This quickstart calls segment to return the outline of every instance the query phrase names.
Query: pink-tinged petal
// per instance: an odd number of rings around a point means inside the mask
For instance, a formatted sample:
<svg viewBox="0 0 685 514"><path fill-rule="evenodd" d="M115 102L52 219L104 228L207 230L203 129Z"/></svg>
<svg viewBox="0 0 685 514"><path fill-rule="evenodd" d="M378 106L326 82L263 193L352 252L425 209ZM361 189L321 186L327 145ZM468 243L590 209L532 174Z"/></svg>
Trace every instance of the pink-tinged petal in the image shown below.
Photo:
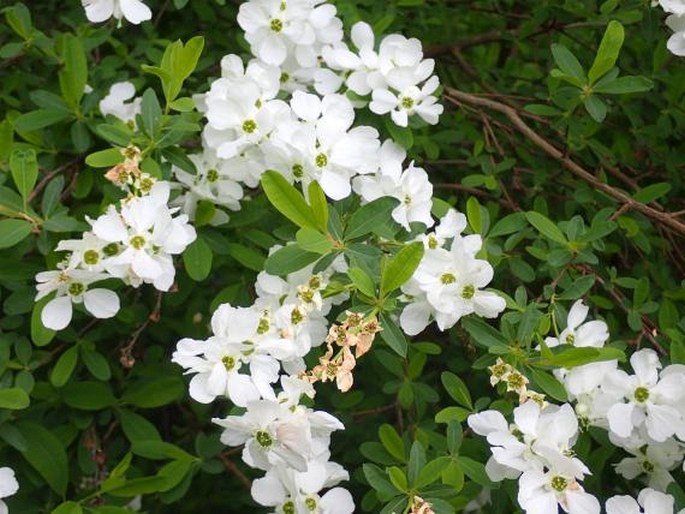
<svg viewBox="0 0 685 514"><path fill-rule="evenodd" d="M62 330L70 323L73 310L71 298L68 296L63 296L59 297L56 297L45 305L41 314L41 320L44 326L53 330Z"/></svg>
<svg viewBox="0 0 685 514"><path fill-rule="evenodd" d="M121 9L126 19L133 24L139 24L144 21L149 21L152 17L152 13L148 6L139 0L120 0Z"/></svg>
<svg viewBox="0 0 685 514"><path fill-rule="evenodd" d="M120 310L120 303L118 295L111 290L100 288L96 288L85 292L83 296L85 308L94 316L101 319L107 319L112 317Z"/></svg>

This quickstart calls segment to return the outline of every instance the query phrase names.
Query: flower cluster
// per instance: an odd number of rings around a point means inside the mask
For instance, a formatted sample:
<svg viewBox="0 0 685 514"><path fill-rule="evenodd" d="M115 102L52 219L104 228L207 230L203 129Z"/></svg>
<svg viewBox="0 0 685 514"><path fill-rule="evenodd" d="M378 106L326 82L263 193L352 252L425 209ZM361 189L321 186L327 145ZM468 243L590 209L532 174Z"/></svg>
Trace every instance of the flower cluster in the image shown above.
<svg viewBox="0 0 685 514"><path fill-rule="evenodd" d="M685 56L685 0L659 0L660 5L669 15L666 19L666 23L670 29L674 32L667 42L667 47L669 51L678 56Z"/></svg>
<svg viewBox="0 0 685 514"><path fill-rule="evenodd" d="M120 305L118 295L109 289L90 286L113 277L135 287L148 282L161 291L169 290L176 275L171 255L180 254L196 237L195 229L190 225L185 214L175 215L178 209L170 209L168 205L170 186L168 182L156 180L138 169L140 155L136 148L128 148L121 151L125 156L124 162L109 170L105 176L125 191L126 195L117 206L111 204L105 213L96 219L87 219L92 228L80 238L60 241L56 249L68 253L64 260L59 263L57 270L38 273L36 277L39 300L54 292L54 296L42 309L41 320L46 327L56 330L64 329L70 322L73 314L73 304L83 304L86 310L97 318L111 318L118 312Z"/></svg>
<svg viewBox="0 0 685 514"><path fill-rule="evenodd" d="M228 446L244 445L243 459L246 464L266 472L264 477L253 482L252 495L259 504L275 508L277 512L317 512L335 514L349 514L355 509L351 496L345 489L334 486L349 476L339 465L329 461L330 433L344 427L338 420L326 412L314 410L299 403L302 397L313 398L315 393L311 381L300 378L307 375L303 358L314 347L321 345L326 337L326 315L337 298L323 298L322 294L335 267L315 274L310 267L282 278L261 272L255 287L258 297L251 307L241 308L223 304L215 311L211 322L213 335L205 341L186 339L180 340L171 359L192 374L189 391L192 398L202 403L210 403L218 397L226 397L245 410L243 414L213 419L223 429L221 441ZM354 342L359 354L370 346L377 327L354 315L341 325L349 328L350 345Z"/></svg>
<svg viewBox="0 0 685 514"><path fill-rule="evenodd" d="M486 260L475 258L482 245L482 239L479 234L461 235L466 226L466 217L462 214L451 209L441 220L434 232L420 237L424 244L426 250L421 262L411 278L402 288L409 302L402 312L400 318L401 328L409 335L415 335L422 331L433 318L442 331L455 325L460 318L472 313L489 318L497 317L506 307L505 299L495 293L481 290L492 280L494 272L492 267Z"/></svg>
<svg viewBox="0 0 685 514"><path fill-rule="evenodd" d="M627 479L641 478L650 488L642 491L637 502L629 496L616 496L606 503L607 512L640 512L640 505L646 513L673 513L673 498L664 491L673 480L670 471L683 464L685 456L685 365L674 364L662 369L656 351L644 349L632 354L630 362L635 374L630 375L619 368L617 360L595 362L568 369L555 369L554 374L563 383L569 400L575 404L575 410L568 403L560 408L534 402L525 402L514 411L515 425L508 426L502 415L494 411L486 411L470 417L469 424L476 433L486 436L493 447L491 460L486 469L493 480L518 477L517 472L525 473L525 467L536 461L539 469L540 447L550 447L546 439L548 432L558 433L556 428L535 429L526 418L538 420L542 413L564 411L566 417L563 426L567 429L573 426L573 435L563 439L570 442L580 426L583 430L592 425L608 430L610 442L632 455L621 460L615 467L615 471ZM602 348L609 339L608 327L603 320L586 320L589 308L579 299L569 311L565 327L557 336L545 338L545 345L550 348L566 345L582 348ZM516 384L527 384L527 379L511 365L499 359L490 369L492 385L505 381L508 391L521 392L509 383L512 375ZM519 503L528 512L557 512L548 496L549 510L536 510L546 493L541 490L531 496L525 492L530 484L520 481ZM563 509L569 512L600 512L595 500L584 499L579 505L576 497L562 497L555 493ZM541 475L536 476L547 492L556 490L554 482L543 482ZM544 475L553 468L543 463ZM574 495L583 490L573 486ZM576 474L575 479L583 478Z"/></svg>
<svg viewBox="0 0 685 514"><path fill-rule="evenodd" d="M566 512L591 513L600 514L600 505L596 498L585 491L579 483L590 471L579 459L573 456L572 449L578 433L578 422L572 407L568 403L562 406L548 405L542 409L535 401L528 401L514 410L514 423L510 425L501 413L493 410L484 411L468 417L468 424L475 433L486 437L491 446L492 455L485 468L491 480L500 481L506 478L519 480L518 502L526 512L550 513L557 512L560 505Z"/></svg>

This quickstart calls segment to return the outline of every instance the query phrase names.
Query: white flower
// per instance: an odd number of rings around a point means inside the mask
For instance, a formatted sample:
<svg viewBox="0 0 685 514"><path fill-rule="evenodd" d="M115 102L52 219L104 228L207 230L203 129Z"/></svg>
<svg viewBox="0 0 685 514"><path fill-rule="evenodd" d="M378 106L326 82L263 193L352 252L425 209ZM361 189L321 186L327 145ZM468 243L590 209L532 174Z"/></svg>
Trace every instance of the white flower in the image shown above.
<svg viewBox="0 0 685 514"><path fill-rule="evenodd" d="M634 429L644 424L650 437L658 442L663 442L681 428L684 421L681 414L674 405L685 395L685 373L671 373L659 378L658 371L661 367L657 353L650 349L645 349L634 353L630 359L635 375L630 376L621 370L616 370L607 376L602 386L607 391L621 396L621 400L608 410L607 415L611 432L621 437L629 437Z"/></svg>
<svg viewBox="0 0 685 514"><path fill-rule="evenodd" d="M674 54L680 56L685 56L685 12L678 14L673 14L667 17L666 23L674 32L667 42L667 48Z"/></svg>
<svg viewBox="0 0 685 514"><path fill-rule="evenodd" d="M659 0L660 5L664 11L678 15L685 14L685 0Z"/></svg>
<svg viewBox="0 0 685 514"><path fill-rule="evenodd" d="M629 496L615 496L607 500L606 505L606 510L607 514L672 514L674 507L674 499L671 495L656 491L650 488L647 488L640 491L637 501Z"/></svg>
<svg viewBox="0 0 685 514"><path fill-rule="evenodd" d="M597 499L582 488L573 475L563 468L559 469L555 467L545 472L534 470L524 472L519 480L518 502L527 513L534 514L557 514L559 505L566 512L573 514L600 514L600 505Z"/></svg>
<svg viewBox="0 0 685 514"><path fill-rule="evenodd" d="M580 347L602 347L609 337L608 328L605 322L600 320L596 320L584 322L590 309L584 304L582 300L577 300L570 309L566 324L566 328L560 333L559 338L551 337L546 337L545 342L549 348L554 347L560 344L568 344Z"/></svg>
<svg viewBox="0 0 685 514"><path fill-rule="evenodd" d="M56 296L44 306L41 315L41 321L45 327L55 330L62 330L70 323L73 312L73 304L83 304L87 311L97 318L104 319L111 318L119 311L120 305L118 296L113 291L101 288L89 289L88 286L92 283L110 278L107 274L75 269L62 269L58 270L41 272L36 275L38 293L35 300L39 300L54 291Z"/></svg>
<svg viewBox="0 0 685 514"><path fill-rule="evenodd" d="M125 122L134 122L136 115L140 113L142 98L134 98L135 94L135 86L129 81L115 83L111 86L107 95L99 102L99 109L103 116L112 115ZM133 100L127 103L131 98Z"/></svg>
<svg viewBox="0 0 685 514"><path fill-rule="evenodd" d="M682 463L685 449L672 438L660 443L639 437L631 440L617 438L610 433L610 439L612 443L623 448L633 456L621 460L615 467L617 473L630 480L640 477L653 489L664 491L674 479L670 472Z"/></svg>
<svg viewBox="0 0 685 514"><path fill-rule="evenodd" d="M218 396L225 396L238 406L245 406L250 402L265 396L273 396L270 384L278 379L279 364L275 359L260 352L254 341L259 337L261 316L258 312L250 308L235 308L226 303L217 309L212 317L212 328L214 336L205 341L186 339L180 340L171 360L187 369L186 373L196 373L190 383L189 390L191 397L201 403L210 403ZM249 367L249 373L242 372L244 367Z"/></svg>
<svg viewBox="0 0 685 514"><path fill-rule="evenodd" d="M435 76L431 77L421 88L410 84L415 81L410 78L398 76L394 81L392 76L387 80L396 92L386 88L374 89L372 95L372 100L369 105L370 111L381 115L390 113L392 119L398 126L407 127L409 117L416 114L429 124L437 124L440 116L444 110L443 106L437 103L437 99L433 94L439 86L439 79Z"/></svg>
<svg viewBox="0 0 685 514"><path fill-rule="evenodd" d="M349 492L339 487L334 488L321 495L319 494L323 488L333 485L342 479L347 479L347 474L339 465L329 462L321 462L313 461L308 463L307 471L300 472L278 465L268 470L265 476L254 481L251 490L253 497L259 504L275 508L277 512L297 512L317 514L351 514L354 510L354 503Z"/></svg>
<svg viewBox="0 0 685 514"><path fill-rule="evenodd" d="M125 18L130 22L134 24L139 24L152 18L152 11L140 0L82 0L82 4L85 9L86 15L89 21L97 23L105 21L113 16L118 20Z"/></svg>
<svg viewBox="0 0 685 514"><path fill-rule="evenodd" d="M19 485L15 477L14 471L8 467L2 467L0 470L0 514L8 514L8 507L2 499L15 494L19 490Z"/></svg>

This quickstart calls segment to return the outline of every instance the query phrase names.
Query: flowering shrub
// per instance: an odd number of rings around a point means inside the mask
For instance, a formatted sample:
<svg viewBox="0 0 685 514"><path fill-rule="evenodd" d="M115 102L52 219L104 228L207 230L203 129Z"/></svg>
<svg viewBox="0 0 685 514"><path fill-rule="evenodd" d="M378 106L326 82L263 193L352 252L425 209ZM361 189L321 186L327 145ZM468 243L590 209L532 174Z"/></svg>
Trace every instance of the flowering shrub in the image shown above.
<svg viewBox="0 0 685 514"><path fill-rule="evenodd" d="M69 5L55 21L51 3L5 6L0 36L1 100L7 109L0 126L0 286L4 315L0 322L0 465L0 512L123 514L129 512L266 511L284 514L508 512L593 514L685 512L685 313L682 204L683 132L683 3L544 2L528 13L522 5L471 7L410 1L247 0L233 7L222 0L84 0Z"/></svg>

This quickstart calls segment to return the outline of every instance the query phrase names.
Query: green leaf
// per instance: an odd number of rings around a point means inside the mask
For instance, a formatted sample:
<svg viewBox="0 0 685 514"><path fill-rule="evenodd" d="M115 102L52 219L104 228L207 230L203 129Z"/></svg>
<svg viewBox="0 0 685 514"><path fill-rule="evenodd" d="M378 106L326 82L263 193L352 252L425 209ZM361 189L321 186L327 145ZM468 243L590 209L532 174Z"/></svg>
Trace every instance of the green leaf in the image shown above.
<svg viewBox="0 0 685 514"><path fill-rule="evenodd" d="M61 497L65 495L70 474L68 460L64 446L51 430L33 422L23 421L16 424L17 428L26 442L26 448L22 453L27 462L38 472L51 488Z"/></svg>
<svg viewBox="0 0 685 514"><path fill-rule="evenodd" d="M302 194L283 177L279 172L269 170L262 175L261 182L262 187L268 199L275 208L288 219L300 227L308 227L314 229L318 228L315 220L315 216L310 206L306 202Z"/></svg>
<svg viewBox="0 0 685 514"><path fill-rule="evenodd" d="M381 295L384 296L399 288L403 284L410 279L416 269L419 265L424 254L424 246L422 242L415 242L407 245L400 249L387 263L382 270L381 281Z"/></svg>
<svg viewBox="0 0 685 514"><path fill-rule="evenodd" d="M408 476L410 484L414 485L418 479L419 474L426 464L426 460L425 449L419 441L415 440L412 445L410 451L410 456L408 464Z"/></svg>
<svg viewBox="0 0 685 514"><path fill-rule="evenodd" d="M380 313L380 319L382 330L380 333L381 337L396 353L402 357L406 357L408 344L405 335L387 313Z"/></svg>
<svg viewBox="0 0 685 514"><path fill-rule="evenodd" d="M624 39L624 30L622 25L618 21L612 20L608 24L593 63L589 71L588 76L590 83L593 83L613 68L620 52Z"/></svg>
<svg viewBox="0 0 685 514"><path fill-rule="evenodd" d="M469 224L474 232L475 233L481 233L482 227L481 218L480 205L478 201L475 197L471 197L467 200L466 209L467 217Z"/></svg>
<svg viewBox="0 0 685 514"><path fill-rule="evenodd" d="M524 213L519 212L508 215L498 221L489 232L487 235L488 238L499 236L507 235L518 232L525 228L527 225L526 219Z"/></svg>
<svg viewBox="0 0 685 514"><path fill-rule="evenodd" d="M463 439L463 430L461 424L455 420L451 420L448 422L447 433L447 441L448 451L452 454L456 454L461 446Z"/></svg>
<svg viewBox="0 0 685 514"><path fill-rule="evenodd" d="M376 294L374 282L371 278L365 271L358 267L351 267L347 273L355 287L362 293L370 298L374 298Z"/></svg>
<svg viewBox="0 0 685 514"><path fill-rule="evenodd" d="M16 120L14 124L17 131L33 131L54 125L70 117L70 113L61 110L45 109L40 109L20 115Z"/></svg>
<svg viewBox="0 0 685 514"><path fill-rule="evenodd" d="M257 251L253 249L237 243L230 243L226 248L227 253L233 258L248 269L258 272L264 270L265 257Z"/></svg>
<svg viewBox="0 0 685 514"><path fill-rule="evenodd" d="M574 79L574 83L578 86L582 86L586 81L585 73L581 65L578 60L568 48L560 44L552 44L551 47L552 54L555 62L561 71Z"/></svg>
<svg viewBox="0 0 685 514"><path fill-rule="evenodd" d="M607 106L605 102L595 95L591 95L584 99L584 105L586 110L590 115L596 122L601 123L605 119L607 112Z"/></svg>
<svg viewBox="0 0 685 514"><path fill-rule="evenodd" d="M628 94L648 91L652 89L655 84L649 79L642 76L624 76L608 82L604 84L599 84L593 87L593 92L607 94Z"/></svg>
<svg viewBox="0 0 685 514"><path fill-rule="evenodd" d="M130 384L124 393L121 399L123 403L131 404L141 408L154 408L169 404L182 398L185 392L185 385L182 379L178 376L171 375L158 378L146 379Z"/></svg>
<svg viewBox="0 0 685 514"><path fill-rule="evenodd" d="M182 257L185 269L189 276L196 282L200 282L206 279L211 271L213 259L213 252L205 240L201 237L197 237L194 242L189 245L182 254Z"/></svg>
<svg viewBox="0 0 685 514"><path fill-rule="evenodd" d="M112 488L105 491L108 494L118 497L125 497L127 498L164 491L168 482L168 478L161 476L149 476L127 480L124 485Z"/></svg>
<svg viewBox="0 0 685 514"><path fill-rule="evenodd" d="M345 233L345 239L349 240L364 236L373 232L379 226L383 224L391 217L391 213L398 203L397 199L389 197L381 197L361 207L351 216L348 227Z"/></svg>
<svg viewBox="0 0 685 514"><path fill-rule="evenodd" d="M36 182L38 175L38 165L35 151L32 149L15 149L12 153L10 159L10 168L13 179L22 198L26 201L32 190Z"/></svg>
<svg viewBox="0 0 685 514"><path fill-rule="evenodd" d="M533 368L532 373L532 378L536 385L546 394L558 401L563 402L567 401L567 395L564 387L554 376L547 372Z"/></svg>
<svg viewBox="0 0 685 514"><path fill-rule="evenodd" d="M44 217L49 217L54 211L59 204L61 195L64 185L64 176L58 175L47 184L43 193L41 201L41 211Z"/></svg>
<svg viewBox="0 0 685 514"><path fill-rule="evenodd" d="M160 124L162 116L162 111L156 93L152 88L148 88L142 95L141 110L139 117L142 122L142 128L144 131L150 138L155 139L160 130Z"/></svg>
<svg viewBox="0 0 685 514"><path fill-rule="evenodd" d="M27 408L30 404L30 400L28 394L23 389L16 387L0 389L0 409L20 410Z"/></svg>
<svg viewBox="0 0 685 514"><path fill-rule="evenodd" d="M5 120L0 123L0 164L2 164L9 159L10 154L11 155L13 144L14 130L12 125L9 120Z"/></svg>
<svg viewBox="0 0 685 514"><path fill-rule="evenodd" d="M118 409L119 417L123 431L127 438L132 443L136 443L144 441L161 441L161 437L156 427L144 417L126 409Z"/></svg>
<svg viewBox="0 0 685 514"><path fill-rule="evenodd" d="M387 451L396 459L401 462L405 462L406 460L404 442L393 426L386 424L380 426L378 431L379 439Z"/></svg>
<svg viewBox="0 0 685 514"><path fill-rule="evenodd" d="M594 362L613 360L617 360L624 362L626 359L624 352L617 348L611 347L593 348L595 347L575 347L568 345L563 345L560 350L556 351L542 361L547 365L559 368L564 368L568 369Z"/></svg>
<svg viewBox="0 0 685 514"><path fill-rule="evenodd" d="M507 340L502 333L481 319L474 317L466 317L461 320L462 327L469 333L474 343L489 350L492 353L503 354L511 351Z"/></svg>
<svg viewBox="0 0 685 514"><path fill-rule="evenodd" d="M30 222L24 220L14 219L5 219L0 221L0 249L9 248L19 243L31 234L33 226Z"/></svg>
<svg viewBox="0 0 685 514"><path fill-rule="evenodd" d="M417 480L413 485L415 489L420 489L434 482L439 479L444 469L448 466L451 461L451 457L441 456L429 461L420 471Z"/></svg>
<svg viewBox="0 0 685 514"><path fill-rule="evenodd" d="M320 258L320 254L302 250L298 245L288 245L271 254L266 260L264 264L264 268L266 272L273 275L284 276L290 273L297 271L314 262Z"/></svg>
<svg viewBox="0 0 685 514"><path fill-rule="evenodd" d="M382 469L375 465L370 463L364 463L362 469L365 477L370 486L378 493L380 499L384 501L397 495L401 492L388 480L386 473Z"/></svg>
<svg viewBox="0 0 685 514"><path fill-rule="evenodd" d="M56 362L50 373L50 381L53 386L60 387L67 383L73 372L78 361L78 347L74 346L65 351Z"/></svg>
<svg viewBox="0 0 685 514"><path fill-rule="evenodd" d="M560 295L556 296L557 300L575 300L580 298L592 288L596 279L595 275L590 275L582 276L577 279Z"/></svg>
<svg viewBox="0 0 685 514"><path fill-rule="evenodd" d="M111 377L111 369L108 360L100 353L94 350L87 349L85 346L81 346L81 357L91 375L101 381L108 381Z"/></svg>
<svg viewBox="0 0 685 514"><path fill-rule="evenodd" d="M66 34L63 41L62 56L64 60L64 67L58 74L61 93L65 101L74 111L78 111L80 102L84 94L88 78L88 69L86 55L80 38L74 35Z"/></svg>
<svg viewBox="0 0 685 514"><path fill-rule="evenodd" d="M472 400L466 384L455 374L445 370L441 375L441 380L444 387L447 392L458 404L471 410L473 410Z"/></svg>
<svg viewBox="0 0 685 514"><path fill-rule="evenodd" d="M78 409L91 411L100 410L113 406L117 401L113 394L109 385L101 382L87 381L81 381L65 385L60 391L62 397L64 402L71 407Z"/></svg>
<svg viewBox="0 0 685 514"><path fill-rule="evenodd" d="M56 334L56 331L49 329L43 325L41 318L41 314L44 307L51 299L50 297L45 297L34 304L31 317L31 341L37 346L44 346L50 343Z"/></svg>
<svg viewBox="0 0 685 514"><path fill-rule="evenodd" d="M169 106L172 109L179 112L188 112L192 111L195 107L194 101L189 97L182 97L184 98L179 98L170 103Z"/></svg>
<svg viewBox="0 0 685 514"><path fill-rule="evenodd" d="M182 460L194 460L194 457L181 448L173 444L162 441L149 440L139 441L134 442L131 449L134 454L153 460L163 460L167 459Z"/></svg>
<svg viewBox="0 0 685 514"><path fill-rule="evenodd" d="M94 168L111 167L124 162L124 156L119 148L112 148L96 152L95 152L87 156L85 160L86 164Z"/></svg>
<svg viewBox="0 0 685 514"><path fill-rule="evenodd" d="M493 488L493 484L486 473L484 464L476 461L468 457L461 456L457 456L456 461L459 466L467 477L468 477L473 481L485 487Z"/></svg>
<svg viewBox="0 0 685 514"><path fill-rule="evenodd" d="M566 245L568 242L561 230L548 218L542 214L534 211L530 211L525 213L526 218L533 227L544 236L551 240L561 244Z"/></svg>
<svg viewBox="0 0 685 514"><path fill-rule="evenodd" d="M322 255L326 255L330 253L333 247L332 241L318 230L308 227L302 227L296 234L297 245L304 250Z"/></svg>
<svg viewBox="0 0 685 514"><path fill-rule="evenodd" d="M654 201L666 195L672 188L671 184L664 182L652 184L643 188L639 191L633 194L633 198L638 201L646 204Z"/></svg>
<svg viewBox="0 0 685 514"><path fill-rule="evenodd" d="M400 491L407 491L408 485L407 478L405 474L398 466L393 466L387 469L388 475L392 484Z"/></svg>
<svg viewBox="0 0 685 514"><path fill-rule="evenodd" d="M308 196L310 205L319 229L322 233L326 233L328 230L328 204L325 195L318 182L312 181L308 187Z"/></svg>
<svg viewBox="0 0 685 514"><path fill-rule="evenodd" d="M79 503L77 503L72 501L68 501L61 504L56 508L51 511L51 514L82 514L83 510Z"/></svg>
<svg viewBox="0 0 685 514"><path fill-rule="evenodd" d="M449 423L454 420L462 422L473 412L461 407L452 406L441 409L434 417L436 423Z"/></svg>

